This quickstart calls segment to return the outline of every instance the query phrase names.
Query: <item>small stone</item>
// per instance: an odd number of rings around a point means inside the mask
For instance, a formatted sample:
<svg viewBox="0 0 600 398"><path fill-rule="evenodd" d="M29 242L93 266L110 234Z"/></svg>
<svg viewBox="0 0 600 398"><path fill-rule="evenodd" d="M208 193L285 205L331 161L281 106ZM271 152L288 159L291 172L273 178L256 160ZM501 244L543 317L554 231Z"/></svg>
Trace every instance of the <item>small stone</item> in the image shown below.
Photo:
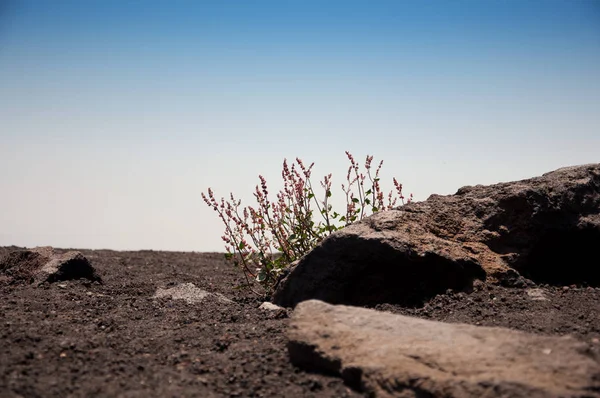
<svg viewBox="0 0 600 398"><path fill-rule="evenodd" d="M269 311L275 311L284 310L284 308L270 302L264 302L258 307L261 309Z"/></svg>
<svg viewBox="0 0 600 398"><path fill-rule="evenodd" d="M534 289L527 289L526 292L530 299L536 301L546 301L550 300L546 297L546 293L544 289L536 288L532 288Z"/></svg>
<svg viewBox="0 0 600 398"><path fill-rule="evenodd" d="M233 301L219 293L211 293L198 288L192 283L183 283L167 289L158 288L153 298L170 297L176 299L185 300L187 303L192 304L200 302L208 297L212 297L221 302L226 303L233 303Z"/></svg>
<svg viewBox="0 0 600 398"><path fill-rule="evenodd" d="M263 310L263 311L268 313L270 319L275 319L284 318L288 316L287 310L284 308L274 304L270 302L263 302L259 307L259 309Z"/></svg>

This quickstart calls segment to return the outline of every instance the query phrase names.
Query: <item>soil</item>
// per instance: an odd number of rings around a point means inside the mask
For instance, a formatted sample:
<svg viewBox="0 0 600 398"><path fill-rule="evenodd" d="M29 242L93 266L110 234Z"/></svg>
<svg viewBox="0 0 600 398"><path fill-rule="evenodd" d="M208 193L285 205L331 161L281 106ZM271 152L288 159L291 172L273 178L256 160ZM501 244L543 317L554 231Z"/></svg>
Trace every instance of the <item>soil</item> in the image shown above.
<svg viewBox="0 0 600 398"><path fill-rule="evenodd" d="M308 373L292 366L287 357L285 331L288 320L258 309L262 301L250 292L234 288L244 282L241 274L218 253L195 253L150 251L122 252L103 250L81 250L98 272L103 281L74 280L36 286L27 282L13 282L0 271L0 397L7 397L360 397L364 395L345 386L340 378ZM551 286L503 287L480 283L471 293L451 292L436 296L419 309L381 303L375 309L441 321L505 327L530 332L551 335L571 335L587 343L590 353L600 358L600 288L581 286ZM220 293L234 302L228 304L209 296L197 304L169 298L153 298L158 288L172 287L182 283L191 283L206 291ZM0 257L16 248L0 248Z"/></svg>

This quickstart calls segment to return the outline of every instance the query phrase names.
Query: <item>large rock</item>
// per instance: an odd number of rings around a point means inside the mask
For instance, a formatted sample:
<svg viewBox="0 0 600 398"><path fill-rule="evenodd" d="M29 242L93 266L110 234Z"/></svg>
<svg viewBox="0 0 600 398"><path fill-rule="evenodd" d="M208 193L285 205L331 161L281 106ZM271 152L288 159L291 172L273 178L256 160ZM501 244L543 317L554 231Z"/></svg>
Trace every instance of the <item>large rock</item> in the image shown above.
<svg viewBox="0 0 600 398"><path fill-rule="evenodd" d="M70 251L62 254L55 252L52 247L37 247L37 248L12 251L0 260L0 282L5 281L11 283L25 282L48 283L73 279L85 278L94 281L102 281L86 257L81 253L77 251Z"/></svg>
<svg viewBox="0 0 600 398"><path fill-rule="evenodd" d="M600 286L600 249L600 163L560 169L532 179L486 186L462 187L456 194L447 196L433 195L423 202L412 203L393 210L378 213L332 234L300 261L278 285L273 298L273 303L288 307L312 298L329 302L361 305L388 302L418 305L430 297L448 289L469 290L474 279L506 283L523 283L523 276L536 282L567 285L582 283Z"/></svg>
<svg viewBox="0 0 600 398"><path fill-rule="evenodd" d="M600 397L600 363L585 351L586 345L568 337L539 336L502 328L482 327L460 324L449 324L353 307L327 304L316 300L310 300L299 304L294 311L288 332L290 358L293 364L309 370L341 375L347 384L371 396L386 397L529 397Z"/></svg>

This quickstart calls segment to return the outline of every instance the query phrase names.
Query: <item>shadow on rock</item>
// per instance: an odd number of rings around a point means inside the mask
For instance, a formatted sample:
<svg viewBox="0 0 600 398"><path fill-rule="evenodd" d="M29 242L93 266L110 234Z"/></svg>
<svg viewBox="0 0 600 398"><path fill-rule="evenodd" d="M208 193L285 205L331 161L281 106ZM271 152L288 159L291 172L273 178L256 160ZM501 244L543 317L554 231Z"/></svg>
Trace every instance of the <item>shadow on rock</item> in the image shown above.
<svg viewBox="0 0 600 398"><path fill-rule="evenodd" d="M290 308L304 300L317 299L332 303L363 305L387 303L417 306L435 295L448 289L469 291L475 278L505 285L522 286L531 282L564 285L574 284L600 286L600 278L595 270L600 258L597 245L600 240L600 163L559 169L531 179L485 186L463 187L453 196L432 195L425 202L412 203L393 210L377 213L332 234L294 266L278 284L273 297L274 303Z"/></svg>
<svg viewBox="0 0 600 398"><path fill-rule="evenodd" d="M75 251L70 251L62 254L55 252L53 248L49 247L39 247L34 249L17 250L9 252L4 258L0 259L0 282L11 284L26 283L36 283L40 284L45 282L50 283L81 278L101 282L101 278L85 256L79 252Z"/></svg>

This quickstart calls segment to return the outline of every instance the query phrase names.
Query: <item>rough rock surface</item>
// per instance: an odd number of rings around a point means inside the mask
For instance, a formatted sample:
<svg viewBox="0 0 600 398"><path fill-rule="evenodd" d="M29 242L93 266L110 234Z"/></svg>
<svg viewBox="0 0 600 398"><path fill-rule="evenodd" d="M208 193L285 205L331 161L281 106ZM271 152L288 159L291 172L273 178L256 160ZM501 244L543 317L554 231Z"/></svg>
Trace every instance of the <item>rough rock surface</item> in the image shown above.
<svg viewBox="0 0 600 398"><path fill-rule="evenodd" d="M600 361L584 349L585 345L573 338L535 335L503 328L481 327L462 324L449 324L354 307L327 304L316 300L309 300L297 305L290 323L288 349L292 363L303 368L341 375L347 384L365 392L370 396L390 397L600 397Z"/></svg>
<svg viewBox="0 0 600 398"><path fill-rule="evenodd" d="M69 251L65 253L56 253L52 247L37 247L32 249L18 250L12 251L5 256L0 261L0 282L17 283L22 282L49 283L66 280L84 278L93 281L100 281L101 279L87 259L83 254L77 251Z"/></svg>
<svg viewBox="0 0 600 398"><path fill-rule="evenodd" d="M288 313L287 309L276 305L270 302L264 302L258 307L271 319L283 318L288 317Z"/></svg>
<svg viewBox="0 0 600 398"><path fill-rule="evenodd" d="M198 303L209 297L223 303L232 303L234 302L225 296L219 293L211 293L197 287L192 283L183 283L170 288L158 288L153 298L158 298L169 297L175 300L183 300L190 304Z"/></svg>
<svg viewBox="0 0 600 398"><path fill-rule="evenodd" d="M511 285L523 285L531 281L556 285L600 285L600 273L596 271L600 260L600 163L559 169L532 179L485 186L461 187L456 194L447 196L433 195L423 202L414 203L374 215L334 233L300 261L278 285L273 297L274 304L291 307L302 301L313 298L333 303L369 305L385 302L419 306L428 299L449 289L468 291L475 279Z"/></svg>

